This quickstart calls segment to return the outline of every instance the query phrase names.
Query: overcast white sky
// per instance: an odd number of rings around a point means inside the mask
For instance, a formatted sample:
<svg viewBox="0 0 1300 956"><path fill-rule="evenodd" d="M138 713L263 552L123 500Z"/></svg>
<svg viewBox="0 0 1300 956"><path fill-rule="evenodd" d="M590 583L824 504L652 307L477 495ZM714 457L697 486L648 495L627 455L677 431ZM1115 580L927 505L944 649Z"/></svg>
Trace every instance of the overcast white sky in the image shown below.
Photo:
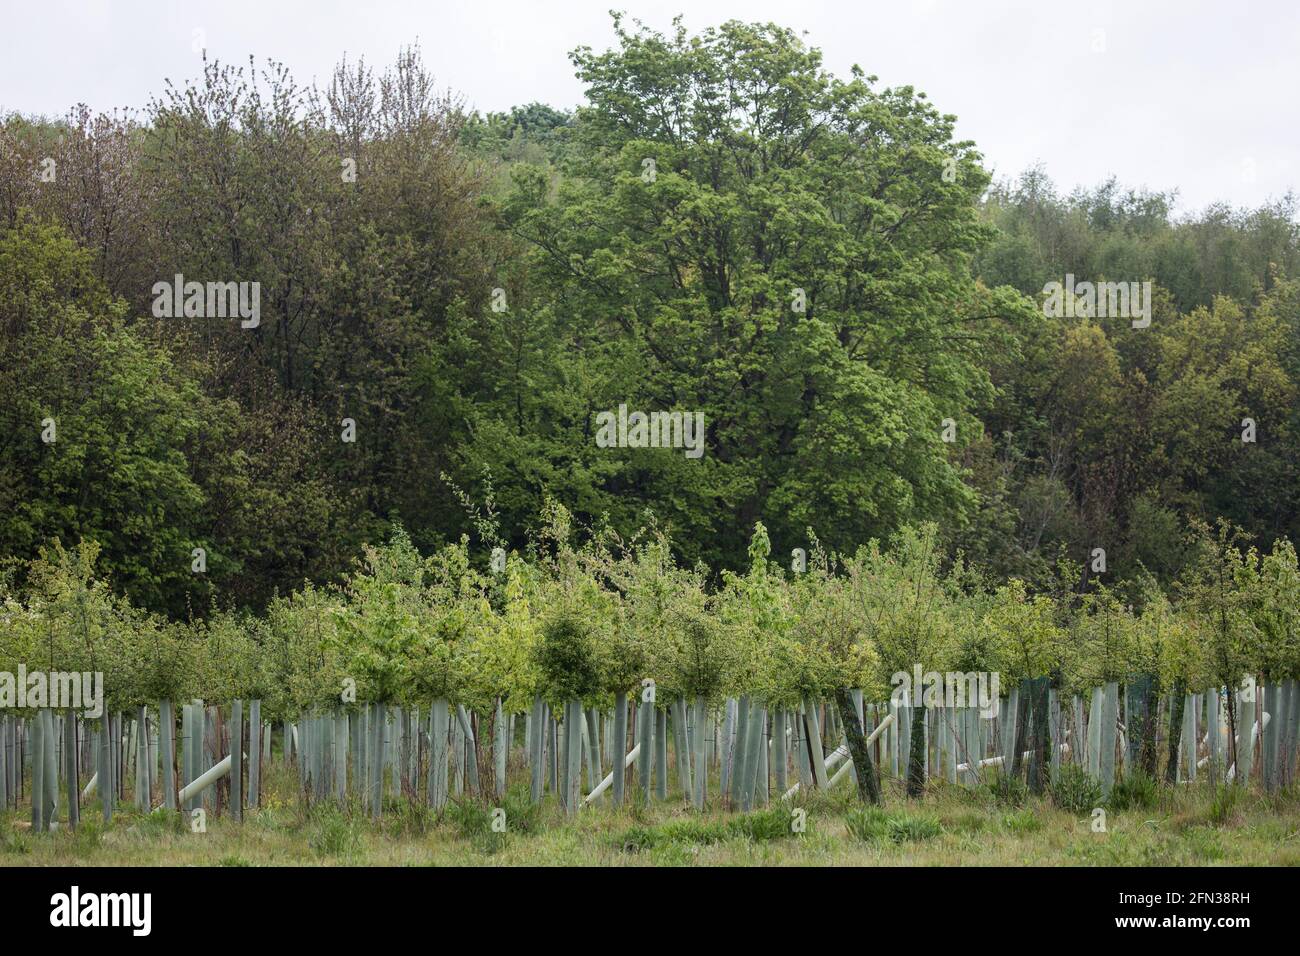
<svg viewBox="0 0 1300 956"><path fill-rule="evenodd" d="M0 111L59 114L78 101L100 108L146 105L167 78L181 80L198 75L197 30L212 57L243 62L250 53L283 61L303 80L324 80L342 53L383 66L401 46L417 38L440 83L454 88L480 109L495 110L535 100L570 108L582 98L566 52L581 44L603 49L615 42L607 12L613 6L664 30L678 11L692 31L730 19L771 20L805 33L807 42L823 50L828 68L843 75L856 62L886 85L911 84L927 93L940 110L958 115L960 136L975 140L998 176L1012 175L1041 160L1060 188L1096 184L1112 173L1127 185L1179 190L1184 211L1218 200L1252 206L1300 187L1300 0L1138 0L1055 2L1051 0L806 0L794 3L769 0L552 0L417 0L161 2L118 0L0 0Z"/></svg>

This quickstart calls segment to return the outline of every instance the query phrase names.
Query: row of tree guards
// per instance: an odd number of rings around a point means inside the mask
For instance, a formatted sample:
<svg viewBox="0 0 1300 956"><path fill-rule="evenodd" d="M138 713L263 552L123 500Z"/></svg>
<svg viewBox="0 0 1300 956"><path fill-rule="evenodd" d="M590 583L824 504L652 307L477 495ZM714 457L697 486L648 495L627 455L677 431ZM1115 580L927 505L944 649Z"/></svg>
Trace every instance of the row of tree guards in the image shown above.
<svg viewBox="0 0 1300 956"><path fill-rule="evenodd" d="M1276 791L1294 783L1300 723L1300 688L1295 680L1177 696L1157 696L1151 677L1096 687L1089 697L1061 698L1045 677L1023 682L993 708L915 704L912 698L868 705L857 690L832 701L807 700L797 709L770 708L746 695L715 703L677 698L663 706L649 685L636 700L620 694L608 712L571 701L554 710L539 697L527 713L475 713L441 699L426 710L373 704L313 714L275 726L262 720L260 700L216 706L198 700L176 707L170 702L92 721L54 710L0 715L0 807L13 808L30 799L32 829L42 832L77 822L94 805L108 823L120 801L143 811L161 809L241 818L246 808L260 807L267 763L274 759L293 760L306 801L357 801L376 819L395 800L423 801L438 811L453 797L501 798L509 780L527 781L533 803L551 793L570 815L586 805L675 799L745 811L796 797L801 790L833 788L852 773L864 798L879 799L878 773L905 781L909 795L919 795L934 779L971 787L987 781L992 770L1024 779L1032 791L1041 792L1067 762L1080 765L1108 793L1118 777L1139 771L1174 784L1204 778Z"/></svg>

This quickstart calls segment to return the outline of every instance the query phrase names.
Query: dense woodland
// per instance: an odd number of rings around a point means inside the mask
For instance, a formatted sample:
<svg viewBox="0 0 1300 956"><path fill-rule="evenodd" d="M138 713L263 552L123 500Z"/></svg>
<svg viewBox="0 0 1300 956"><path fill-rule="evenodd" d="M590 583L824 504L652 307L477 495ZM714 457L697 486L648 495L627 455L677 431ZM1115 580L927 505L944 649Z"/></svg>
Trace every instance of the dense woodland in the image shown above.
<svg viewBox="0 0 1300 956"><path fill-rule="evenodd" d="M952 592L1049 600L1054 629L1101 601L1120 615L1207 593L1213 569L1271 558L1293 569L1297 522L1300 228L1292 196L1255 211L1217 207L1175 214L1175 197L1112 183L1063 196L1042 168L994 183L975 144L953 140L954 120L912 87L884 88L864 72L835 78L790 30L735 22L697 34L658 34L619 22L616 48L570 54L587 96L574 113L536 104L482 116L439 87L416 47L385 69L345 60L323 88L305 87L276 62L204 63L203 73L137 110L97 116L78 106L62 119L7 116L0 127L0 584L15 602L48 594L50 569L93 590L84 561L136 610L199 628L245 610L283 614L324 587L350 587L364 546L394 539L439 563L453 553L486 576L492 548L536 554L558 501L593 541L653 525L705 591L725 593L724 570L751 573L750 539L759 521L784 566L793 548L851 554L867 541L932 534L942 576L979 576ZM671 450L596 447L594 417L617 406L704 411L708 449L698 461ZM1043 286L1065 277L1154 283L1153 323L1044 316ZM152 317L153 285L180 273L190 280L260 282L261 322Z"/></svg>

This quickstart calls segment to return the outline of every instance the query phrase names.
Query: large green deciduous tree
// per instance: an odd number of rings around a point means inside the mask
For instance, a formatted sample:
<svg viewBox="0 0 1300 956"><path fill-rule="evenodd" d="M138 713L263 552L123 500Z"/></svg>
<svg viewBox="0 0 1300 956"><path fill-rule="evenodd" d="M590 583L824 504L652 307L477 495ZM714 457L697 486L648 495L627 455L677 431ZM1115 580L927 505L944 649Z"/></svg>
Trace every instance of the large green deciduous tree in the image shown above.
<svg viewBox="0 0 1300 956"><path fill-rule="evenodd" d="M516 440L494 432L470 451L517 484L565 477L502 458L502 450L546 436L549 461L587 487L587 509L625 517L647 502L683 533L678 540L707 542L703 556L739 564L740 529L767 520L777 542L788 542L807 525L827 529L828 546L847 545L921 515L958 521L973 499L942 439L944 418L954 419L959 445L979 432L970 410L989 387L982 359L1010 324L1026 318L1027 301L1009 290L989 290L971 279L970 257L986 236L974 204L988 181L970 144L952 141L953 122L909 87L879 90L859 71L842 81L823 70L820 55L786 29L732 22L695 36L626 30L616 17L620 48L600 54L581 48L572 57L587 90L587 105L579 111L557 191L538 170L523 170L503 211L516 233L533 245L531 316L553 342L549 388L530 394L510 426ZM625 402L633 410L703 411L708 450L694 461L679 451L596 448L595 415Z"/></svg>

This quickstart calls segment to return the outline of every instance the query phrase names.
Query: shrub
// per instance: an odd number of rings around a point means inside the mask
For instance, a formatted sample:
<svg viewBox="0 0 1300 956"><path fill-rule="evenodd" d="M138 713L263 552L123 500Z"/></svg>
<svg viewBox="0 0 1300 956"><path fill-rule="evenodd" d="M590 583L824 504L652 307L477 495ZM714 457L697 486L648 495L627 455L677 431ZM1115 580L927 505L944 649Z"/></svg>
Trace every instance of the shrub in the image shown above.
<svg viewBox="0 0 1300 956"><path fill-rule="evenodd" d="M1102 805L1103 797L1101 786L1080 765L1069 764L1061 767L1056 780L1051 786L1051 798L1054 805L1060 809L1075 814L1089 813L1093 809Z"/></svg>
<svg viewBox="0 0 1300 956"><path fill-rule="evenodd" d="M988 790L996 802L1000 805L1018 807L1022 805L1028 797L1028 786L1021 778L997 769L994 773L993 779L987 784Z"/></svg>
<svg viewBox="0 0 1300 956"><path fill-rule="evenodd" d="M1107 800L1107 806L1114 811L1121 811L1137 808L1149 808L1155 805L1159 796L1159 787L1154 778L1140 770L1133 770L1116 782Z"/></svg>
<svg viewBox="0 0 1300 956"><path fill-rule="evenodd" d="M541 639L535 651L537 665L543 684L558 702L583 698L595 692L600 686L599 664L590 628L587 623L575 613L565 612L548 621L542 626Z"/></svg>
<svg viewBox="0 0 1300 956"><path fill-rule="evenodd" d="M506 814L507 829L512 833L531 834L538 831L541 820L541 804L534 804L530 798L529 788L525 786L516 786L509 789L501 804Z"/></svg>
<svg viewBox="0 0 1300 956"><path fill-rule="evenodd" d="M389 823L388 828L396 837L403 834L422 835L429 830L436 818L435 812L425 801L405 799L396 801L392 805L392 809L397 812L385 818Z"/></svg>
<svg viewBox="0 0 1300 956"><path fill-rule="evenodd" d="M504 848L507 837L507 831L493 831L493 810L477 803L470 799L451 800L447 808L446 817L457 829L462 837L474 844L476 848L487 854L493 854ZM507 813L507 827L510 821Z"/></svg>
<svg viewBox="0 0 1300 956"><path fill-rule="evenodd" d="M542 809L541 804L531 804L528 786L516 786L509 790L497 806L489 807L470 799L450 800L442 818L455 827L461 837L473 842L486 852L494 852L503 846L508 833L535 833L540 826ZM492 826L494 814L499 808L504 814L505 830L498 832Z"/></svg>

